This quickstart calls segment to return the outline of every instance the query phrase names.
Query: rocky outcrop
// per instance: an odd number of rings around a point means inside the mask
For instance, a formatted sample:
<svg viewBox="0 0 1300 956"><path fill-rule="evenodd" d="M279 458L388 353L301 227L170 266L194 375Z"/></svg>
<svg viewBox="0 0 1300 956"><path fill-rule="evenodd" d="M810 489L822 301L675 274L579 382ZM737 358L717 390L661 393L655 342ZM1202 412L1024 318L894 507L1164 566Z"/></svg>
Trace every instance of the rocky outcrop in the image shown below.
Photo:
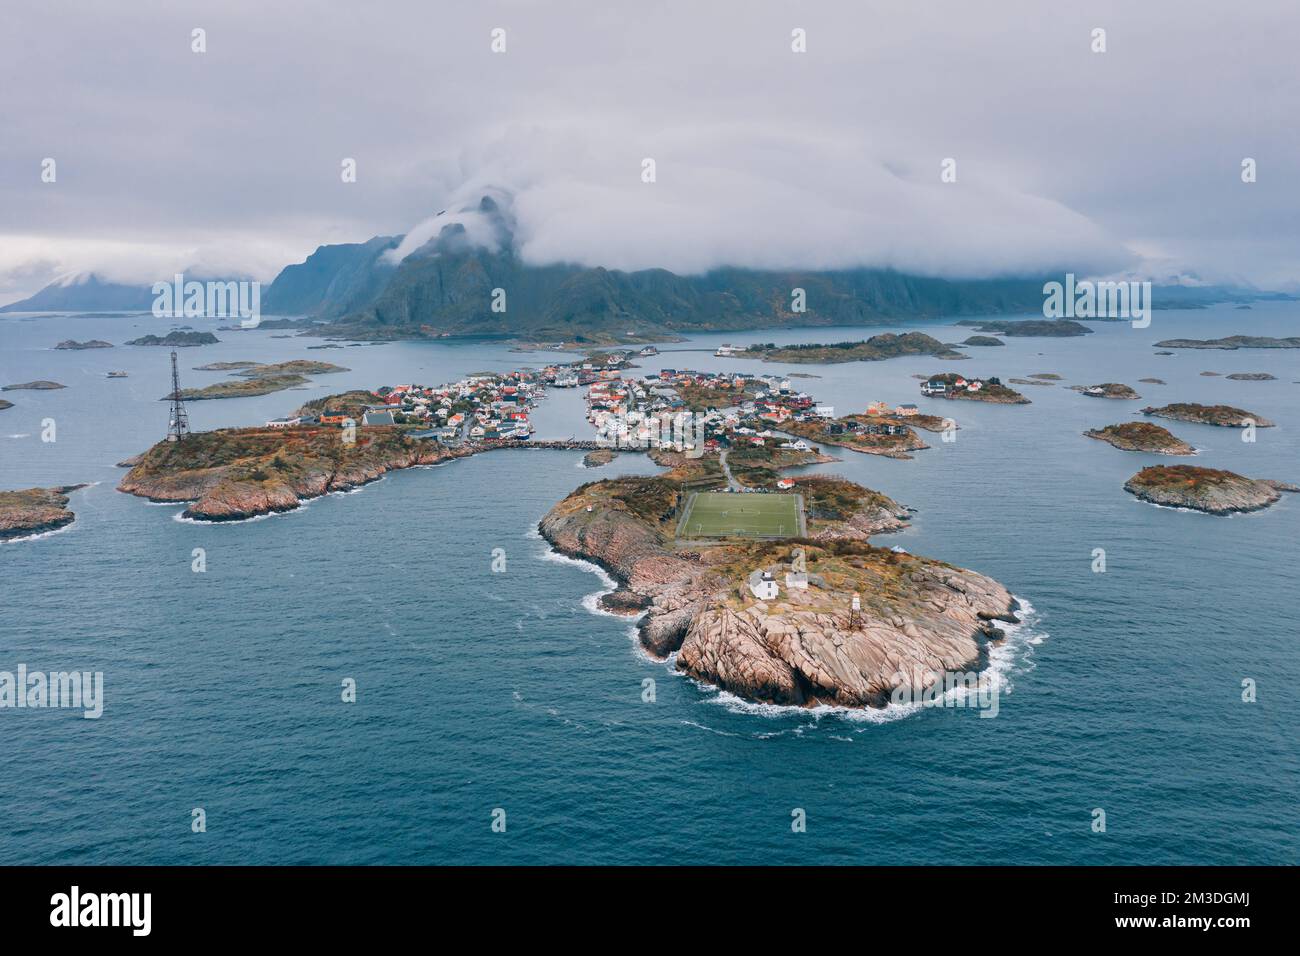
<svg viewBox="0 0 1300 956"><path fill-rule="evenodd" d="M0 491L0 540L9 540L56 530L72 523L76 515L67 507L71 493L87 486L80 484L48 488L34 488L16 491Z"/></svg>
<svg viewBox="0 0 1300 956"><path fill-rule="evenodd" d="M1132 477L1124 484L1124 489L1142 500L1161 505L1193 509L1216 515L1222 515L1260 510L1279 500L1282 492L1295 492L1300 488L1283 482L1247 478L1231 472L1185 465L1148 467Z"/></svg>
<svg viewBox="0 0 1300 956"><path fill-rule="evenodd" d="M611 449L596 449L586 454L583 459L583 466L587 468L593 468L602 466L611 462L617 457L617 453Z"/></svg>
<svg viewBox="0 0 1300 956"><path fill-rule="evenodd" d="M677 666L693 677L755 701L806 706L822 703L853 707L884 707L894 689L904 685L919 692L936 672L981 669L987 662L988 647L1003 636L992 620L1014 620L1015 601L1006 589L992 579L933 560L874 547L865 541L868 534L903 527L904 509L886 497L835 478L824 488L800 486L809 504L810 538L766 543L728 539L715 546L696 549L678 544L671 534L682 492L669 481L659 477L616 479L584 486L554 507L539 524L540 532L559 552L598 563L618 579L620 588L604 602L608 608L645 609L639 627L641 646L659 658L678 650ZM780 585L776 599L757 601L745 583L750 570L769 568ZM807 587L791 586L785 575L796 562L806 569ZM857 501L851 513L825 511L847 500ZM861 609L852 620L851 602L854 592L861 594ZM857 489L857 499L846 499L848 487Z"/></svg>
<svg viewBox="0 0 1300 956"><path fill-rule="evenodd" d="M1119 449L1133 451L1170 455L1193 455L1196 451L1194 447L1175 436L1163 427L1144 422L1128 422L1085 431L1084 436L1104 441Z"/></svg>
<svg viewBox="0 0 1300 956"><path fill-rule="evenodd" d="M1269 373L1258 372L1256 373L1231 373L1226 376L1227 380L1240 381L1275 381L1277 377Z"/></svg>
<svg viewBox="0 0 1300 956"><path fill-rule="evenodd" d="M60 342L53 347L55 350L84 350L93 349L114 348L113 344L102 340L90 340L83 342L69 339Z"/></svg>
<svg viewBox="0 0 1300 956"><path fill-rule="evenodd" d="M1147 406L1141 410L1143 414L1172 420L1205 424L1226 427L1246 427L1252 424L1256 427L1273 427L1274 423L1258 415L1232 406L1220 405L1209 406L1193 403L1175 403L1160 407Z"/></svg>
<svg viewBox="0 0 1300 956"><path fill-rule="evenodd" d="M918 558L894 556L909 567L900 574L906 597L893 600L867 595L859 624L851 623L848 601L828 603L819 589L787 589L784 600L707 606L691 623L676 662L694 677L754 700L793 705L828 704L853 707L884 706L897 686L922 691L933 674L979 670L986 665L989 641L1001 637L989 620L1009 617L1015 602L1003 586L981 575Z"/></svg>

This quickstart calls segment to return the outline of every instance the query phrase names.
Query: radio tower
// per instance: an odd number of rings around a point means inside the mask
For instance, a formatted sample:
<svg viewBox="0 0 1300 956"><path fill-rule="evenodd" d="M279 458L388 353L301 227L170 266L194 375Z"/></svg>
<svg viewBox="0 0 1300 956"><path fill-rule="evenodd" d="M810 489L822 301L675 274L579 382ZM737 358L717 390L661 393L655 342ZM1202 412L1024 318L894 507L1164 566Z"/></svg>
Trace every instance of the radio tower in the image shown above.
<svg viewBox="0 0 1300 956"><path fill-rule="evenodd" d="M183 402L179 379L177 361L177 352L171 351L172 392L169 397L171 402L171 415L167 441L172 442L179 442L189 433L188 416Z"/></svg>

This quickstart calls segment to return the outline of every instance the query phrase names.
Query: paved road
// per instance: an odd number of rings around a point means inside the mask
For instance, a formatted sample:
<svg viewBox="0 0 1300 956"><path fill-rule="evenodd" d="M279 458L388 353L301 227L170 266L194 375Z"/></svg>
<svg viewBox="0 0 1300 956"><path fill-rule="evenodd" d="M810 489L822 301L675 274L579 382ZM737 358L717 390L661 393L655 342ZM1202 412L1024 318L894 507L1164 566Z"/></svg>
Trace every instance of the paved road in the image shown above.
<svg viewBox="0 0 1300 956"><path fill-rule="evenodd" d="M738 491L742 490L740 485L734 478L728 466L727 457L729 449L723 448L720 452L719 458L720 464L728 483L729 489L733 491Z"/></svg>

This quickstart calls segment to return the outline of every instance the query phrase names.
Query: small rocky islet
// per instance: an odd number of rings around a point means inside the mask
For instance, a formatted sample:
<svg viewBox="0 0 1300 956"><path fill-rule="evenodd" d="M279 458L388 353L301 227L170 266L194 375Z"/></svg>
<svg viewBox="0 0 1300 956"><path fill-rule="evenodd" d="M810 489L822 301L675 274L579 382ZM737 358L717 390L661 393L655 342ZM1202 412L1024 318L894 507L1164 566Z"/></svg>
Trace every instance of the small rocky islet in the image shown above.
<svg viewBox="0 0 1300 956"><path fill-rule="evenodd" d="M1148 406L1141 409L1143 415L1165 418L1170 420L1211 425L1222 427L1273 427L1274 423L1263 417L1236 407L1224 405L1206 405L1195 403L1172 403L1161 407Z"/></svg>
<svg viewBox="0 0 1300 956"><path fill-rule="evenodd" d="M29 390L56 390L66 388L66 386L57 382L46 380L36 380L31 382L12 384L0 387L0 391Z"/></svg>
<svg viewBox="0 0 1300 956"><path fill-rule="evenodd" d="M149 334L124 343L129 346L194 347L211 344L215 344L220 341L213 333L206 332L175 330L164 336Z"/></svg>
<svg viewBox="0 0 1300 956"><path fill-rule="evenodd" d="M1219 516L1256 511L1268 507L1280 499L1282 493L1300 491L1295 485L1273 480L1248 478L1229 471L1186 465L1157 465L1144 468L1125 483L1124 490L1144 501L1169 507L1185 508Z"/></svg>
<svg viewBox="0 0 1300 956"><path fill-rule="evenodd" d="M1131 387L1121 383L1103 383L1098 385L1082 386L1070 386L1071 390L1077 391L1086 396L1106 399L1125 400L1136 400L1142 397Z"/></svg>
<svg viewBox="0 0 1300 956"><path fill-rule="evenodd" d="M11 540L57 530L73 523L76 514L68 508L70 494L87 486L83 484L0 492L0 540Z"/></svg>
<svg viewBox="0 0 1300 956"><path fill-rule="evenodd" d="M83 342L69 339L60 342L53 347L55 350L83 350L113 348L114 344L101 340L90 340Z"/></svg>
<svg viewBox="0 0 1300 956"><path fill-rule="evenodd" d="M1082 433L1087 437L1104 441L1121 450L1180 456L1195 454L1196 449L1161 426L1146 422L1129 422L1106 426L1100 429L1091 429Z"/></svg>

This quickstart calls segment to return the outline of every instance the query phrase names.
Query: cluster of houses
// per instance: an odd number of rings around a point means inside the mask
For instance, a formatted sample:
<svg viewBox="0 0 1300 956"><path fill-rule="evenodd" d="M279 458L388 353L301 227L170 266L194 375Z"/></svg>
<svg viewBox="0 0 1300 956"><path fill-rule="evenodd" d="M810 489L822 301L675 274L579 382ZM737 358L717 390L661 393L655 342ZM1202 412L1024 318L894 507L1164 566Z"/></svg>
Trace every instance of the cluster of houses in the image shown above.
<svg viewBox="0 0 1300 956"><path fill-rule="evenodd" d="M999 378L995 377L968 380L961 376L957 376L952 379L937 377L932 378L924 382L920 387L924 395L935 397L952 397L953 394L961 392L978 392L988 386L997 386L1002 384Z"/></svg>
<svg viewBox="0 0 1300 956"><path fill-rule="evenodd" d="M344 426L350 424L365 426L385 426L408 424L425 425L430 429L425 434L453 444L467 438L474 440L508 440L529 438L533 430L529 414L531 408L543 396L545 385L538 375L526 371L516 371L500 375L473 375L451 384L436 386L405 384L381 387L373 392L375 401L364 407L360 422L347 412L327 411L313 417L281 418L266 422L267 428L282 428L298 425Z"/></svg>

